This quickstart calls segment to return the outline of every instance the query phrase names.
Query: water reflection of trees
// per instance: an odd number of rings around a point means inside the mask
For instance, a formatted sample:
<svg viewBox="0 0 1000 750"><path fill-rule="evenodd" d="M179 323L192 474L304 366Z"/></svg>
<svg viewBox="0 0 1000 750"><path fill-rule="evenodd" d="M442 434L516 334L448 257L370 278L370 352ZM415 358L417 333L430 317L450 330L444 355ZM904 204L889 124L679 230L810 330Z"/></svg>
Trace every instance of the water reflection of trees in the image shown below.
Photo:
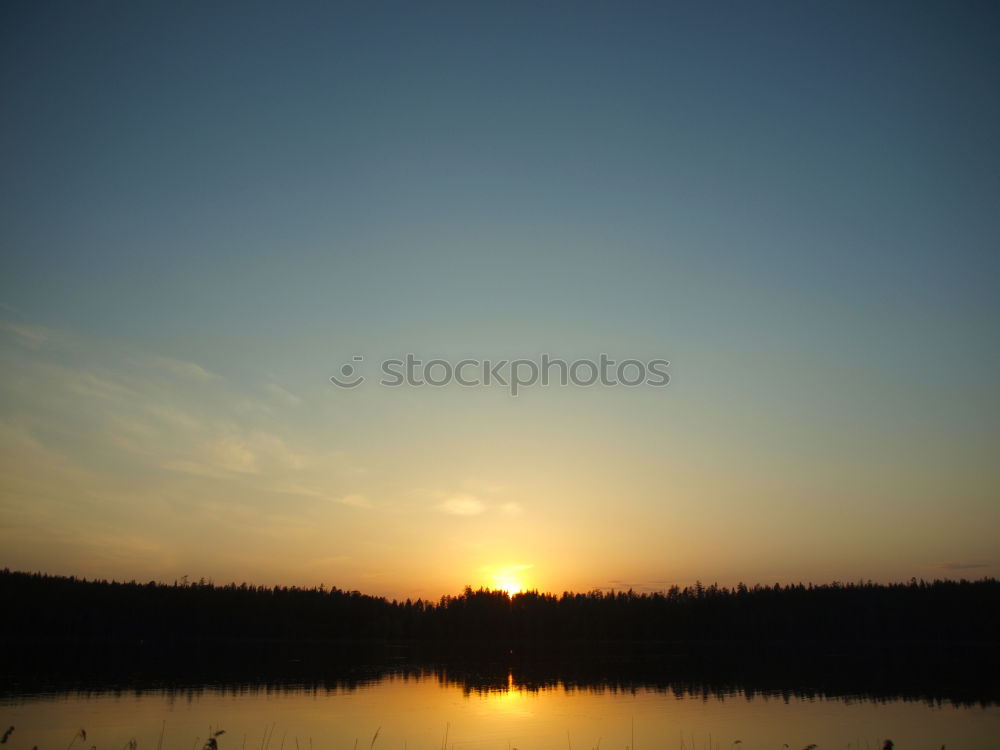
<svg viewBox="0 0 1000 750"><path fill-rule="evenodd" d="M158 679L132 678L95 671L85 675L63 676L56 680L15 680L2 693L7 700L26 700L55 694L88 697L111 696L118 697L165 696L171 701L194 701L205 695L219 694L233 697L278 694L306 694L325 696L370 689L382 683L431 681L443 688L460 690L467 696L487 697L512 691L536 694L547 692L629 695L650 691L682 700L720 701L733 700L831 700L851 702L917 701L931 705L982 706L1000 705L998 691L956 683L921 682L912 675L895 674L896 682L888 684L848 670L817 673L808 681L779 668L736 676L714 668L700 674L648 661L643 664L621 664L610 672L606 665L573 663L465 665L456 663L431 665L417 664L350 665L341 670L299 670L294 674L249 679L245 674L186 677L176 674Z"/></svg>

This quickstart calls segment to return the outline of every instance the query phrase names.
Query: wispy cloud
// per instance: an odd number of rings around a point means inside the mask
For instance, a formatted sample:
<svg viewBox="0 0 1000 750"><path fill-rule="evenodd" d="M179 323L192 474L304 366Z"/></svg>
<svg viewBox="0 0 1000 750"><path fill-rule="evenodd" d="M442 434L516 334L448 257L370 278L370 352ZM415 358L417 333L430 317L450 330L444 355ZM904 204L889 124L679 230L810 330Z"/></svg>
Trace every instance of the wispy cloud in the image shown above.
<svg viewBox="0 0 1000 750"><path fill-rule="evenodd" d="M133 396L134 392L126 386L112 378L88 372L80 372L68 385L68 389L80 395L108 400L116 400Z"/></svg>
<svg viewBox="0 0 1000 750"><path fill-rule="evenodd" d="M12 321L0 321L0 329L11 334L22 344L31 348L36 348L42 345L52 337L53 331L42 326L11 322Z"/></svg>
<svg viewBox="0 0 1000 750"><path fill-rule="evenodd" d="M513 574L522 571L531 569L535 566L532 564L521 564L510 566L500 568L489 566L483 566L480 571L487 572L493 572L497 574Z"/></svg>
<svg viewBox="0 0 1000 750"><path fill-rule="evenodd" d="M348 506L362 508L370 508L372 507L370 502L366 496L361 494L349 494L335 499L336 502Z"/></svg>
<svg viewBox="0 0 1000 750"><path fill-rule="evenodd" d="M253 450L266 459L277 463L284 467L296 470L304 469L312 463L310 456L305 453L291 449L283 439L271 433L260 430L255 430L248 437L247 441Z"/></svg>
<svg viewBox="0 0 1000 750"><path fill-rule="evenodd" d="M206 477L220 479L226 479L233 475L228 471L199 461L187 459L171 459L162 463L162 468L166 469L173 472L195 476Z"/></svg>
<svg viewBox="0 0 1000 750"><path fill-rule="evenodd" d="M200 381L208 381L222 378L220 376L207 370L196 363L179 360L163 356L154 356L149 359L155 366L168 372L177 377Z"/></svg>
<svg viewBox="0 0 1000 750"><path fill-rule="evenodd" d="M268 380L230 382L201 365L153 353L123 349L115 342L88 339L71 333L0 321L0 348L7 376L0 380L0 502L6 522L0 532L0 544L18 566L105 575L125 570L166 577L215 569L259 570L265 552L283 563L285 572L299 570L299 561L328 549L328 524L339 522L345 550L362 536L345 530L366 523L365 516L391 507L391 496L376 505L355 453L338 447L339 434L301 429L304 412L290 413L300 397ZM251 401L257 408L241 408Z"/></svg>
<svg viewBox="0 0 1000 750"><path fill-rule="evenodd" d="M204 428L203 420L185 410L171 404L151 403L144 406L146 411L170 427L193 431L198 431Z"/></svg>
<svg viewBox="0 0 1000 750"><path fill-rule="evenodd" d="M259 471L257 456L251 448L243 441L236 437L230 436L224 436L205 445L205 454L213 459L214 466L237 473L255 473Z"/></svg>
<svg viewBox="0 0 1000 750"><path fill-rule="evenodd" d="M328 491L297 483L281 484L270 489L271 491L319 500L357 508L371 509L373 506L367 496L359 493L350 493L342 495L333 495Z"/></svg>
<svg viewBox="0 0 1000 750"><path fill-rule="evenodd" d="M467 480L461 482L459 491L440 491L416 490L416 494L437 500L431 507L435 511L451 515L468 517L486 514L498 514L513 516L523 513L523 506L515 501L505 501L497 497L488 497L493 493L502 491L498 486L476 481ZM478 490L473 492L472 488L477 486Z"/></svg>
<svg viewBox="0 0 1000 750"><path fill-rule="evenodd" d="M268 383L264 388L272 399L282 405L291 407L296 406L301 403L301 399L297 396L280 386L273 383Z"/></svg>
<svg viewBox="0 0 1000 750"><path fill-rule="evenodd" d="M457 494L449 497L434 507L438 510L448 514L460 516L474 516L479 515L485 512L487 508L486 504L471 494Z"/></svg>

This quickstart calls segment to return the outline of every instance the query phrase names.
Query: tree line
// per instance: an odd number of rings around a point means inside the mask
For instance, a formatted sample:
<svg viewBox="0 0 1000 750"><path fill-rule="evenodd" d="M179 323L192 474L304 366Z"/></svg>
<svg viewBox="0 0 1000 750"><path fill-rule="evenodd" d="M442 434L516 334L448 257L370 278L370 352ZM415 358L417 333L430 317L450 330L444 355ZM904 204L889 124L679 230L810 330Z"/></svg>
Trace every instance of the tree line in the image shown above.
<svg viewBox="0 0 1000 750"><path fill-rule="evenodd" d="M249 584L118 582L3 570L0 574L0 600L3 604L0 632L6 638L30 639L177 642L198 640L499 641L508 642L597 641L745 642L750 641L812 641L895 642L922 641L996 643L1000 638L1000 582L995 579L917 581L891 584L853 583L725 586L696 584L652 593L625 591L550 594L532 591L509 595L502 591L466 588L462 593L437 600L396 600L333 588L266 587Z"/></svg>

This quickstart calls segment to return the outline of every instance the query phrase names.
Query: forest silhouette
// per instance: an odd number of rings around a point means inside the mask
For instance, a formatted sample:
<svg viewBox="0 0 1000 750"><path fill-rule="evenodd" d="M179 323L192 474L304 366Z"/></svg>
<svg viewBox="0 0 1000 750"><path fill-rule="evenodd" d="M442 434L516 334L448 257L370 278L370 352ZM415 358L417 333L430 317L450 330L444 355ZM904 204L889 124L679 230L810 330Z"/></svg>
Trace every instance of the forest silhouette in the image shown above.
<svg viewBox="0 0 1000 750"><path fill-rule="evenodd" d="M509 595L503 591L466 588L461 594L429 600L392 600L337 588L264 587L247 584L109 582L5 570L0 573L0 599L5 605L0 631L4 638L66 640L92 639L165 643L195 640L343 640L525 642L606 641L735 642L966 642L997 643L1000 638L1000 581L994 579L877 584L872 582L721 587L698 584L651 593L623 591L550 594L531 591Z"/></svg>

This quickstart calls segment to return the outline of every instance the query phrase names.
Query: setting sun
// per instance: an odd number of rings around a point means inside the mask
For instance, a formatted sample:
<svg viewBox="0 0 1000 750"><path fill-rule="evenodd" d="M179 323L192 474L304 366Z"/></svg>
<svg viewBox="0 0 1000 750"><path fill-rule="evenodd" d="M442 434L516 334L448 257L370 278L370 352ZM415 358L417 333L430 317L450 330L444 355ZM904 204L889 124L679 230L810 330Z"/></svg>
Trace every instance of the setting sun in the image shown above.
<svg viewBox="0 0 1000 750"><path fill-rule="evenodd" d="M526 587L524 580L524 572L532 567L531 565L520 565L503 568L497 568L492 578L491 588L504 591L509 595L511 595L524 591Z"/></svg>
<svg viewBox="0 0 1000 750"><path fill-rule="evenodd" d="M502 590L508 594L514 594L523 590L523 586L520 581L513 577L498 577L494 579L494 584L493 588Z"/></svg>

